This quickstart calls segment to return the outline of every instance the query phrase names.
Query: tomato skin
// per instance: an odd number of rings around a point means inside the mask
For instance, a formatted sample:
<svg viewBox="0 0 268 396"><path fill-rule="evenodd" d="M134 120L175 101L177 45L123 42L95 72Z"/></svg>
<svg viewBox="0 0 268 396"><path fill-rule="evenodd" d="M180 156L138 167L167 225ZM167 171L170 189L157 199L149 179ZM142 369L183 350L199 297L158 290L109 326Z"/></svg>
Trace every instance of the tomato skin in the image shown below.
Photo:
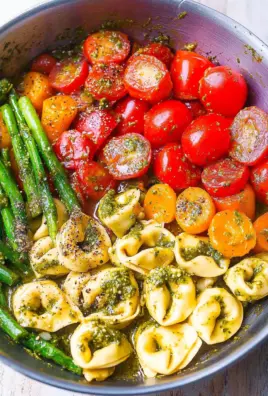
<svg viewBox="0 0 268 396"><path fill-rule="evenodd" d="M182 138L182 147L185 154L190 161L196 165L200 166L204 166L227 155L231 143L230 134L230 126L233 121L217 114L208 114L203 116L202 116L193 121L183 133Z"/></svg>
<svg viewBox="0 0 268 396"><path fill-rule="evenodd" d="M194 52L187 51L183 51L179 50L176 53L173 61L171 67L171 75L174 86L174 96L179 99L186 100L199 99L199 81L203 76L206 69L214 65L205 57Z"/></svg>
<svg viewBox="0 0 268 396"><path fill-rule="evenodd" d="M251 166L258 164L268 155L268 114L257 107L254 106L248 107L240 111L234 119L231 129L232 146L230 152L231 157L244 164Z"/></svg>
<svg viewBox="0 0 268 396"><path fill-rule="evenodd" d="M73 59L67 59L56 63L49 74L49 78L50 84L54 89L65 94L70 94L78 90L85 82L88 75L89 70L87 62L83 59L78 61L74 61Z"/></svg>
<svg viewBox="0 0 268 396"><path fill-rule="evenodd" d="M144 134L144 117L146 113L149 109L149 105L144 101L130 97L126 97L117 104L115 108L115 112L116 116L119 120L116 130L118 136L123 135L127 133L137 133Z"/></svg>
<svg viewBox="0 0 268 396"><path fill-rule="evenodd" d="M189 162L183 153L181 145L174 143L169 143L160 150L156 156L154 163L154 172L157 178L162 182L167 184L171 187L176 191L189 187L193 186L197 186L200 180L201 174L201 170L197 167Z"/></svg>
<svg viewBox="0 0 268 396"><path fill-rule="evenodd" d="M147 101L151 103L155 103L168 98L170 96L172 88L172 83L170 74L165 64L153 56L147 55L141 55L137 56L133 55L128 61L124 76L124 82L130 96Z"/></svg>
<svg viewBox="0 0 268 396"><path fill-rule="evenodd" d="M161 103L154 105L145 116L144 131L144 135L150 142L153 148L157 148L171 142L176 142L180 141L183 132L187 126L191 123L192 119L191 113L187 107L181 102L176 100L168 100Z"/></svg>
<svg viewBox="0 0 268 396"><path fill-rule="evenodd" d="M267 205L268 205L268 160L265 160L265 161L258 165L254 167L253 168L251 174L251 182L258 198L261 201Z"/></svg>
<svg viewBox="0 0 268 396"><path fill-rule="evenodd" d="M131 179L143 176L147 171L151 161L152 153L149 141L139 134L135 133L127 134L117 137L112 138L105 146L103 149L103 158L108 167L110 174L117 180L122 180Z"/></svg>
<svg viewBox="0 0 268 396"><path fill-rule="evenodd" d="M77 179L80 184L82 192L85 196L94 200L98 200L102 198L108 190L115 187L115 181L109 173L103 166L96 162L93 161L81 162L77 170Z"/></svg>
<svg viewBox="0 0 268 396"><path fill-rule="evenodd" d="M63 164L66 169L76 170L78 166L79 167L81 162L85 161L92 160L96 149L95 145L86 135L75 130L69 130L62 133L58 140L56 142L53 148L58 158Z"/></svg>
<svg viewBox="0 0 268 396"><path fill-rule="evenodd" d="M109 63L122 63L127 57L130 51L130 43L127 35L121 32L117 31L101 31L91 35L85 40L83 48L85 57L93 64L100 63L108 64Z"/></svg>
<svg viewBox="0 0 268 396"><path fill-rule="evenodd" d="M202 173L202 182L207 192L214 197L225 197L233 195L238 193L243 190L249 178L249 169L245 166L230 158L225 158L205 167Z"/></svg>
<svg viewBox="0 0 268 396"><path fill-rule="evenodd" d="M201 103L201 102L197 100L193 100L191 101L185 101L184 103L189 110L191 111L192 117L194 119L195 119L206 114L207 113L205 108L204 107Z"/></svg>
<svg viewBox="0 0 268 396"><path fill-rule="evenodd" d="M56 65L57 61L52 55L45 53L43 53L35 58L32 63L31 67L31 71L39 72L47 75L51 72L52 68Z"/></svg>
<svg viewBox="0 0 268 396"><path fill-rule="evenodd" d="M106 99L109 101L116 101L120 99L126 95L127 91L124 85L123 78L124 74L124 70L123 66L115 63L104 65L94 65L89 72L88 77L85 83L86 89L98 100L102 99Z"/></svg>
<svg viewBox="0 0 268 396"><path fill-rule="evenodd" d="M243 76L238 72L232 69L228 66L217 66L206 70L203 77L199 83L199 93L200 99L207 111L221 114L227 117L234 117L242 108L246 102L248 90L246 82Z"/></svg>
<svg viewBox="0 0 268 396"><path fill-rule="evenodd" d="M97 109L87 113L80 113L74 123L74 128L78 131L84 134L91 139L96 146L96 150L100 148L114 129L116 127L117 123L113 115L106 110L101 110Z"/></svg>
<svg viewBox="0 0 268 396"><path fill-rule="evenodd" d="M160 43L151 43L143 47L139 48L135 53L135 56L138 56L142 54L147 55L153 56L160 60L162 62L169 68L172 61L175 55L171 52L170 48Z"/></svg>

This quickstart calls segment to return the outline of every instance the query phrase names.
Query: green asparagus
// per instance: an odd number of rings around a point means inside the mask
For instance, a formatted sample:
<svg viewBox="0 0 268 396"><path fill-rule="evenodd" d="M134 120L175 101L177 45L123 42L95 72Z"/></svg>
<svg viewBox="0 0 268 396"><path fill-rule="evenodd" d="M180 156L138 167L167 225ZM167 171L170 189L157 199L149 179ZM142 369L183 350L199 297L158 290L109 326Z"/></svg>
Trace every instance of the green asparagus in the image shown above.
<svg viewBox="0 0 268 396"><path fill-rule="evenodd" d="M81 207L75 193L72 188L68 181L68 179L63 168L61 164L58 160L46 135L43 129L39 118L29 98L25 97L21 97L19 100L19 106L28 126L30 129L45 163L50 172L54 182L55 186L58 191L61 198L70 213L76 207Z"/></svg>
<svg viewBox="0 0 268 396"><path fill-rule="evenodd" d="M0 252L6 259L12 263L14 267L26 274L30 272L30 268L27 261L26 256L24 253L17 253L19 252L13 250L8 246L5 244L0 239Z"/></svg>
<svg viewBox="0 0 268 396"><path fill-rule="evenodd" d="M2 159L6 167L9 169L11 166L10 153L8 148L3 148L2 150L1 148L1 153Z"/></svg>
<svg viewBox="0 0 268 396"><path fill-rule="evenodd" d="M0 307L7 307L7 302L3 287L3 286L0 282Z"/></svg>
<svg viewBox="0 0 268 396"><path fill-rule="evenodd" d="M4 208L8 207L9 204L8 199L3 190L0 185L0 210Z"/></svg>
<svg viewBox="0 0 268 396"><path fill-rule="evenodd" d="M6 79L2 79L1 81L0 79L0 105L6 102L8 94L12 88L13 87L11 83Z"/></svg>
<svg viewBox="0 0 268 396"><path fill-rule="evenodd" d="M26 329L22 328L15 320L7 310L2 307L0 307L0 326L11 338L13 340L17 342L28 337L28 333Z"/></svg>
<svg viewBox="0 0 268 396"><path fill-rule="evenodd" d="M20 279L19 275L18 275L14 272L8 268L4 265L0 264L0 281L10 286L17 284Z"/></svg>
<svg viewBox="0 0 268 396"><path fill-rule="evenodd" d="M36 182L39 187L40 194L41 198L41 204L51 238L55 241L56 235L58 230L57 223L57 212L55 204L49 188L45 171L34 139L26 123L24 118L18 105L18 99L17 95L14 90L12 90L9 97L9 102L13 110L18 124L19 130L30 157Z"/></svg>

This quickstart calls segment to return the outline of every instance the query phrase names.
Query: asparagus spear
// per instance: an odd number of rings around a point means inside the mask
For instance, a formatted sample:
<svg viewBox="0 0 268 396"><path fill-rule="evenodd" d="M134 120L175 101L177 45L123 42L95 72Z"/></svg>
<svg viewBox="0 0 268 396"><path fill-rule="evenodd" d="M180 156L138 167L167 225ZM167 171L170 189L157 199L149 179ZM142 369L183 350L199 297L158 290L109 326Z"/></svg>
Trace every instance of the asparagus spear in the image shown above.
<svg viewBox="0 0 268 396"><path fill-rule="evenodd" d="M12 263L14 267L21 271L25 273L29 273L30 269L24 254L18 253L19 252L13 250L8 246L5 244L0 239L0 251L4 257Z"/></svg>
<svg viewBox="0 0 268 396"><path fill-rule="evenodd" d="M7 99L8 94L12 88L12 84L6 79L2 79L1 81L0 79L0 104L3 104Z"/></svg>
<svg viewBox="0 0 268 396"><path fill-rule="evenodd" d="M39 118L29 98L25 97L21 97L19 100L19 106L28 126L30 129L45 163L51 174L55 185L57 189L62 200L66 206L69 212L72 212L75 207L81 207L75 193L72 188L68 181L67 177L63 168L61 164L58 160L46 135L43 129Z"/></svg>
<svg viewBox="0 0 268 396"><path fill-rule="evenodd" d="M33 138L24 118L18 105L18 98L16 93L12 88L9 98L9 102L14 112L19 128L19 130L30 157L36 182L39 187L40 194L41 198L41 204L45 218L46 218L49 234L54 241L57 233L57 212L55 204L48 185L46 175L34 138Z"/></svg>
<svg viewBox="0 0 268 396"><path fill-rule="evenodd" d="M8 199L3 190L0 185L0 209L2 209L7 208L9 203L8 200Z"/></svg>
<svg viewBox="0 0 268 396"><path fill-rule="evenodd" d="M20 279L20 277L14 272L5 266L1 264L0 265L0 281L10 286L17 284Z"/></svg>
<svg viewBox="0 0 268 396"><path fill-rule="evenodd" d="M5 148L1 149L1 151L2 159L5 165L8 169L11 167L10 155L9 150L8 148Z"/></svg>
<svg viewBox="0 0 268 396"><path fill-rule="evenodd" d="M35 181L32 169L30 163L28 154L26 150L18 129L16 121L11 107L6 103L1 109L3 118L6 125L9 133L11 137L13 149L15 158L18 165L20 176L23 183L24 190L26 194L29 205L30 210L32 217L36 217L42 213L42 210L40 204L40 198L38 192L37 185Z"/></svg>
<svg viewBox="0 0 268 396"><path fill-rule="evenodd" d="M18 324L12 316L2 307L0 307L0 326L4 331L6 333L11 337L11 339L17 342L28 337L28 332Z"/></svg>
<svg viewBox="0 0 268 396"><path fill-rule="evenodd" d="M0 307L7 307L7 303L5 294L3 288L3 286L0 282Z"/></svg>

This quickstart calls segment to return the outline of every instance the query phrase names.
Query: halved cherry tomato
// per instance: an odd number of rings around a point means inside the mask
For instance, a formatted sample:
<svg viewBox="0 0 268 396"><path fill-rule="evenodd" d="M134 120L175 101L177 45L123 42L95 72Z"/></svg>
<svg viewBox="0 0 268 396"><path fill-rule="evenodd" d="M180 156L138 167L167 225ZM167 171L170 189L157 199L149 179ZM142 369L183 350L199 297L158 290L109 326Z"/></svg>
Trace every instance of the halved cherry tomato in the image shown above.
<svg viewBox="0 0 268 396"><path fill-rule="evenodd" d="M226 158L220 160L215 163L208 166L203 170L202 175L202 181L204 185L206 190L214 197L224 197L239 193L240 191L244 189L249 177L249 169L245 166L230 158Z"/></svg>
<svg viewBox="0 0 268 396"><path fill-rule="evenodd" d="M130 51L130 43L126 34L118 31L100 31L91 35L85 40L84 45L84 54L87 59L93 64L98 63L102 63L106 64L111 63L120 63L124 61L127 57Z"/></svg>
<svg viewBox="0 0 268 396"><path fill-rule="evenodd" d="M268 160L267 160L260 164L255 166L252 170L251 177L251 182L258 198L267 205L268 205Z"/></svg>
<svg viewBox="0 0 268 396"><path fill-rule="evenodd" d="M126 87L131 97L145 100L154 103L168 98L172 89L172 81L168 70L164 63L157 59L156 57L148 55L143 55L137 56L133 55L130 59L125 70L124 81Z"/></svg>
<svg viewBox="0 0 268 396"><path fill-rule="evenodd" d="M0 148L10 148L12 145L11 138L6 126L3 119L2 114L0 111Z"/></svg>
<svg viewBox="0 0 268 396"><path fill-rule="evenodd" d="M154 172L156 176L161 182L169 184L175 191L178 191L185 188L198 185L201 175L201 170L197 167L189 162L185 156L183 152L182 148L179 144L175 143L169 143L160 150L155 159L154 164Z"/></svg>
<svg viewBox="0 0 268 396"><path fill-rule="evenodd" d="M104 158L110 173L115 179L120 180L136 178L141 176L146 173L149 167L151 159L151 147L149 142L141 134L131 133L118 137L112 138L106 145L103 150Z"/></svg>
<svg viewBox="0 0 268 396"><path fill-rule="evenodd" d="M186 127L191 123L192 119L191 113L187 107L181 102L176 100L168 100L161 103L154 105L145 116L144 131L144 136L151 142L152 147L156 148L164 145L171 142L180 142L182 134Z"/></svg>
<svg viewBox="0 0 268 396"><path fill-rule="evenodd" d="M89 198L94 200L98 200L102 198L108 190L115 187L115 181L109 173L103 166L96 162L91 161L81 163L77 170L77 179L80 184L82 192Z"/></svg>
<svg viewBox="0 0 268 396"><path fill-rule="evenodd" d="M204 107L201 103L200 101L196 100L193 100L189 101L185 101L184 103L189 110L191 111L192 117L194 119L195 119L201 116L206 114L207 113L205 108Z"/></svg>
<svg viewBox="0 0 268 396"><path fill-rule="evenodd" d="M43 73L48 75L57 62L56 57L55 59L52 55L45 53L43 53L34 59L31 66L31 70L37 72Z"/></svg>
<svg viewBox="0 0 268 396"><path fill-rule="evenodd" d="M127 97L121 101L116 105L115 109L115 113L119 121L116 130L118 135L123 135L127 133L138 133L143 134L144 130L144 118L145 114L149 109L149 105L144 101L129 97Z"/></svg>
<svg viewBox="0 0 268 396"><path fill-rule="evenodd" d="M268 114L257 107L253 106L252 107L248 107L240 111L234 119L231 129L232 144L230 154L230 156L240 162L250 166L254 165L262 161L268 154Z"/></svg>
<svg viewBox="0 0 268 396"><path fill-rule="evenodd" d="M199 83L199 92L200 100L208 111L218 113L228 117L233 117L241 110L244 105L247 98L247 85L243 76L238 72L227 66L218 66L213 68L206 70L203 77Z"/></svg>
<svg viewBox="0 0 268 396"><path fill-rule="evenodd" d="M205 231L209 228L210 223L216 212L214 203L212 199L208 193L203 189L199 187L189 187L182 192L178 197L176 203L176 219L180 227L185 231L192 234L197 234L201 233Z"/></svg>
<svg viewBox="0 0 268 396"><path fill-rule="evenodd" d="M160 60L162 62L169 68L170 65L175 55L171 52L170 48L160 43L151 43L143 47L139 48L135 53L135 56L139 56L141 54L153 56Z"/></svg>
<svg viewBox="0 0 268 396"><path fill-rule="evenodd" d="M255 194L253 189L250 184L246 184L245 188L240 192L236 194L229 196L220 198L213 197L214 201L217 211L232 210L236 210L244 213L248 217L253 221L255 214Z"/></svg>
<svg viewBox="0 0 268 396"><path fill-rule="evenodd" d="M85 85L86 89L92 94L95 99L106 99L109 101L115 101L120 99L128 93L123 82L124 70L123 66L115 63L105 65L103 64L93 66L88 75Z"/></svg>
<svg viewBox="0 0 268 396"><path fill-rule="evenodd" d="M69 94L78 90L85 82L88 75L89 69L87 62L84 60L76 60L69 58L71 59L66 59L60 62L58 61L51 71L49 75L49 80L52 87L56 90L64 93L65 94Z"/></svg>
<svg viewBox="0 0 268 396"><path fill-rule="evenodd" d="M189 125L183 133L181 142L183 150L188 159L193 163L200 166L204 166L227 155L231 143L230 134L230 128L232 120L217 114L207 114L196 119Z"/></svg>
<svg viewBox="0 0 268 396"><path fill-rule="evenodd" d="M24 77L22 85L23 85L23 90L22 94L28 97L39 114L42 110L43 102L48 98L50 98L53 94L53 90L50 85L48 77L41 73L35 72L27 72Z"/></svg>
<svg viewBox="0 0 268 396"><path fill-rule="evenodd" d="M91 110L93 107L94 100L92 95L87 92L87 91L83 89L79 89L81 90L74 92L71 94L70 95L75 101L77 105L77 110L80 112Z"/></svg>
<svg viewBox="0 0 268 396"><path fill-rule="evenodd" d="M176 204L176 195L173 189L169 185L165 184L156 184L150 187L145 196L144 203L144 208L146 219L153 219L160 223L165 222L163 223L168 223L172 222L175 218Z"/></svg>
<svg viewBox="0 0 268 396"><path fill-rule="evenodd" d="M228 258L237 257L241 257L247 254L256 244L256 233L252 223L248 217L244 213L230 210L224 210L226 211L219 212L215 215L211 222L208 232L210 243L214 249L220 252L223 256Z"/></svg>
<svg viewBox="0 0 268 396"><path fill-rule="evenodd" d="M92 160L97 147L95 145L84 133L81 133L76 130L69 130L62 133L58 140L56 142L54 146L54 150L56 154L59 159L63 164L65 168L75 170L79 166L81 162L85 161Z"/></svg>
<svg viewBox="0 0 268 396"><path fill-rule="evenodd" d="M117 123L113 115L106 110L101 110L97 109L87 113L80 113L78 117L74 123L74 128L80 132L84 132L93 142L98 150L103 144L114 129L116 127Z"/></svg>
<svg viewBox="0 0 268 396"><path fill-rule="evenodd" d="M72 187L75 192L84 211L88 200L86 200L81 187L81 183L79 182L78 177L76 172L73 172L70 176L70 182Z"/></svg>
<svg viewBox="0 0 268 396"><path fill-rule="evenodd" d="M199 81L203 76L206 69L213 66L213 65L208 59L201 55L194 52L187 51L183 51L179 50L176 54L171 66L171 75L174 86L174 93L175 97L179 99L190 100L199 98Z"/></svg>
<svg viewBox="0 0 268 396"><path fill-rule="evenodd" d="M257 235L257 241L253 251L257 252L255 253L268 252L268 212L266 212L266 213L259 217L253 224L255 230Z"/></svg>

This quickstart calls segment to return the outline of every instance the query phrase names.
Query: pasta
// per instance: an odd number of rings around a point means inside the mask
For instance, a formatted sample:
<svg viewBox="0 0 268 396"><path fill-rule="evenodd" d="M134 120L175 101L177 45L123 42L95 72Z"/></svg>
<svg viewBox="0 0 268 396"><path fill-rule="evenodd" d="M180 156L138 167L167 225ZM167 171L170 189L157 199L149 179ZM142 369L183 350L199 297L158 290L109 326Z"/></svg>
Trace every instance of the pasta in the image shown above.
<svg viewBox="0 0 268 396"><path fill-rule="evenodd" d="M208 278L202 278L200 277L196 279L195 283L197 292L199 293L204 291L206 289L214 286L214 285L217 281L218 278L216 277L212 278L206 277Z"/></svg>

